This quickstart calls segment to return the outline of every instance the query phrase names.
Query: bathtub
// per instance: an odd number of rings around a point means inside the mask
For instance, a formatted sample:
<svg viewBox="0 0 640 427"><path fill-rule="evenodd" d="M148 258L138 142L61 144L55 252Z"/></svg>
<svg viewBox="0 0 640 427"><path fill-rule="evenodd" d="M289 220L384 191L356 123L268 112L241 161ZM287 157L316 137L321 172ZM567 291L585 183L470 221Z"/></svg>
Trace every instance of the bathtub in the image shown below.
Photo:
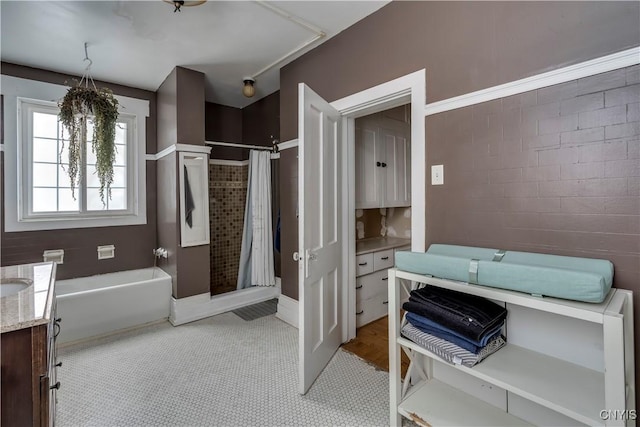
<svg viewBox="0 0 640 427"><path fill-rule="evenodd" d="M62 319L58 343L66 343L97 336L159 320L168 318L170 310L170 302L172 290L171 277L159 268L148 268L144 269L119 272L74 279L56 281L55 288L57 303L57 317Z"/></svg>

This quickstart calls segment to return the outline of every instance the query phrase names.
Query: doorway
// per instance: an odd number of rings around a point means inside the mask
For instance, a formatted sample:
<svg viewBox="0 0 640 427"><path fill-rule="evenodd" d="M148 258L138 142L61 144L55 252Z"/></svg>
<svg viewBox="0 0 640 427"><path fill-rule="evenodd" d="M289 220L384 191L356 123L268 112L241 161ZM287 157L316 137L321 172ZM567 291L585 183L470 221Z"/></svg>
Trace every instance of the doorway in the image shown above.
<svg viewBox="0 0 640 427"><path fill-rule="evenodd" d="M349 286L350 279L356 277L356 258L355 183L355 172L353 167L355 160L355 119L364 116L407 104L411 104L411 183L412 216L411 227L411 250L421 252L425 250L425 218L426 182L425 169L426 161L424 116L425 94L425 71L424 69L330 103L326 106L339 114L341 125L340 133L342 141L347 141L340 150L343 161L339 167L339 173L344 189L339 197L338 208L341 227L340 242L343 260L338 272L341 285L338 294L340 310L340 322L338 326L342 333L342 343L356 337L356 286ZM310 385L326 364L337 347L324 349L325 356L322 361L311 358L311 348L317 348L318 328L323 323L322 318L323 307L314 306L304 295L305 273L310 260L316 259L309 249L313 245L304 239L303 219L305 210L302 204L304 197L304 185L300 183L299 190L301 209L299 228L299 254L304 255L300 257L299 310L300 354L299 361L301 383ZM304 153L307 137L317 138L305 133L305 127L315 110L304 103L305 97L301 95L299 107L299 172L303 178L307 172L300 166L304 164ZM305 85L300 83L299 88L302 95ZM301 387L301 393L306 393L308 387ZM314 378L304 377L312 371Z"/></svg>

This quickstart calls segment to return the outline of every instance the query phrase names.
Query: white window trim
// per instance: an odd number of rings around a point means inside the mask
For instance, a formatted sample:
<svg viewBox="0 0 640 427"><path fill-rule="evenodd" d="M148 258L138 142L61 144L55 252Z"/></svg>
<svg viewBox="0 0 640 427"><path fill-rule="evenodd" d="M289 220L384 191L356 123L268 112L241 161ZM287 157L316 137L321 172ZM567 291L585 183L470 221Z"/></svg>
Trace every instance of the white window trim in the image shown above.
<svg viewBox="0 0 640 427"><path fill-rule="evenodd" d="M91 215L76 216L69 218L61 215L56 218L25 218L22 214L22 198L26 193L24 188L18 188L21 181L19 174L24 166L24 158L19 140L20 135L19 128L21 120L18 114L19 98L55 102L65 96L68 87L59 85L2 75L0 79L0 86L4 95L5 157L5 174L4 179L5 201L4 211L5 231L10 232L115 226L136 225L146 224L146 118L149 114L149 101L116 95L122 115L135 117L134 123L135 141L131 143L132 159L128 192L133 192L128 212L102 212Z"/></svg>

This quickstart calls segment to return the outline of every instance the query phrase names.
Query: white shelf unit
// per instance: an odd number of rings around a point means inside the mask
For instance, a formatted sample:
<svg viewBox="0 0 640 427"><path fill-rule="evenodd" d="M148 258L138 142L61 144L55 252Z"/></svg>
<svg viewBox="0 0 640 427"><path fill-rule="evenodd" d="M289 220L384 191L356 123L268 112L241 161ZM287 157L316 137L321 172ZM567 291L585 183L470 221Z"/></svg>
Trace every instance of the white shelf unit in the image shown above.
<svg viewBox="0 0 640 427"><path fill-rule="evenodd" d="M389 270L390 425L401 425L401 416L407 417L420 425L436 426L443 425L471 426L530 425L528 421L512 414L509 405L510 396L538 405L577 424L606 426L635 425L635 382L633 348L633 295L630 290L612 289L603 303L595 304L531 296L523 293L480 286L401 271L395 268ZM402 287L408 292L420 284L428 284L488 298L513 309L509 316L518 315L518 307L536 311L544 316L559 315L552 318L572 325L587 322L597 325L603 346L590 348L604 362L601 370L585 367L568 357L560 358L545 354L544 349L532 349L509 343L508 327L506 331L508 345L472 368L448 364L424 348L401 336L402 321L400 316ZM464 376L472 377L504 394L504 404L497 406L477 398L473 390L466 390L449 385L434 376L434 366L438 363L445 364ZM405 351L412 360L403 385L400 373L400 351ZM610 410L608 420L601 416L601 410ZM521 407L514 402L513 408Z"/></svg>

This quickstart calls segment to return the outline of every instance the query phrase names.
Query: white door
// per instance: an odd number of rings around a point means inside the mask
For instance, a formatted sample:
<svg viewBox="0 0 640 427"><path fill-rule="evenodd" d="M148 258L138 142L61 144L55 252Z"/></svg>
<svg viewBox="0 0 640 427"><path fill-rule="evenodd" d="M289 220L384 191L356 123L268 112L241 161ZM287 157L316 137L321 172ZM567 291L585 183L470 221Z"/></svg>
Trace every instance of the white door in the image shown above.
<svg viewBox="0 0 640 427"><path fill-rule="evenodd" d="M342 226L341 214L342 186L340 173L342 157L340 152L341 122L339 113L302 82L299 86L299 143L298 147L299 167L299 323L299 392L305 394L329 361L341 343L342 301Z"/></svg>

